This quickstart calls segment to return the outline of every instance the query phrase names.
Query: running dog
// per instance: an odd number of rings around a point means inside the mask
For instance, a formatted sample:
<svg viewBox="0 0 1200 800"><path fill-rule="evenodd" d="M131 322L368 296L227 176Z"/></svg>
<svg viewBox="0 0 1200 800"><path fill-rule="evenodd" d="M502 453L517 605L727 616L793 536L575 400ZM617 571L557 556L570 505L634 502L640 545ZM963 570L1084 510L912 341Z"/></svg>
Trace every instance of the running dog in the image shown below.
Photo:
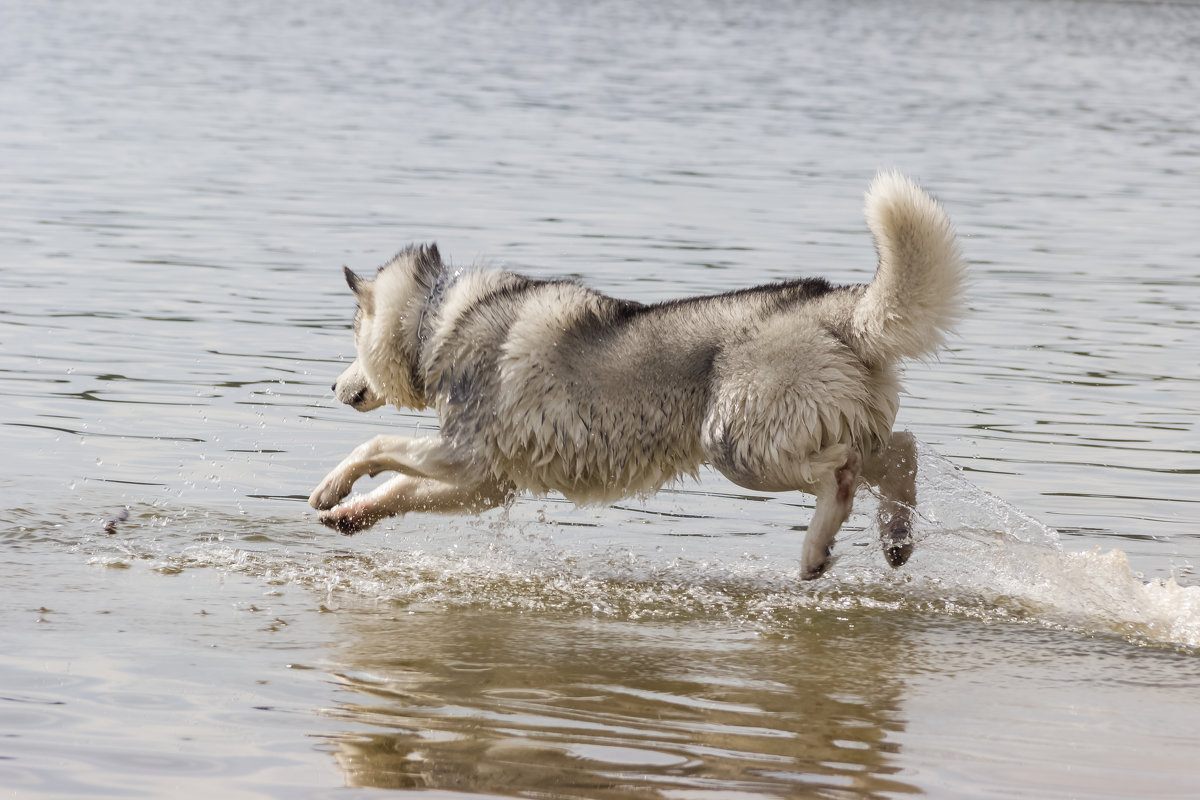
<svg viewBox="0 0 1200 800"><path fill-rule="evenodd" d="M961 311L966 270L950 222L939 204L914 183L897 173L880 173L868 189L864 211L879 255L874 279L867 285L834 286L822 278L797 279L727 293L648 304L609 297L570 281L533 279L501 270L462 270L444 264L435 245L409 246L367 279L343 269L359 306L353 323L357 358L334 383L336 398L362 412L386 405L437 410L441 432L421 437L379 435L358 447L323 479L308 499L326 526L352 534L386 517L416 511L479 511L507 503L519 492L558 492L576 503L603 503L651 492L707 463L739 486L765 492L803 491L817 496L803 549L802 575L813 579L826 570L834 536L848 517L860 479L879 486L881 539L889 562L900 567L911 553L910 516L916 500L914 443L909 434L892 432L899 401L899 361L935 355ZM389 471L400 473L364 496L346 499L358 477Z"/></svg>

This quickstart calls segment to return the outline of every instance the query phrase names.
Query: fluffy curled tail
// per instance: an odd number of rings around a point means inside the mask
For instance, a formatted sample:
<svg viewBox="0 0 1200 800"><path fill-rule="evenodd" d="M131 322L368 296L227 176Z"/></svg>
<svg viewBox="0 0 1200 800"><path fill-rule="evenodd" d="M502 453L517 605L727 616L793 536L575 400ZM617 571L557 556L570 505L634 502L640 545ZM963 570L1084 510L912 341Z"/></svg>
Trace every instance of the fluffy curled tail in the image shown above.
<svg viewBox="0 0 1200 800"><path fill-rule="evenodd" d="M943 344L946 336L961 315L966 279L965 265L949 220L940 205L916 184L897 172L880 172L866 194L865 215L878 251L877 272L854 308L852 332L858 350L869 359L883 361L934 355Z"/></svg>

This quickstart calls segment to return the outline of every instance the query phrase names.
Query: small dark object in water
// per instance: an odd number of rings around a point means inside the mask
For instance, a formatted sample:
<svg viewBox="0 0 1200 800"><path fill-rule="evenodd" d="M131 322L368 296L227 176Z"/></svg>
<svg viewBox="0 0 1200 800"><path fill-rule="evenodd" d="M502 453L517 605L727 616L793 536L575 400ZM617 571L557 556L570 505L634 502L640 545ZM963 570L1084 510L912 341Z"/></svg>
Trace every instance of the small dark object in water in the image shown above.
<svg viewBox="0 0 1200 800"><path fill-rule="evenodd" d="M126 506L118 511L116 515L106 520L104 526L104 532L108 534L115 534L117 531L117 524L128 519L129 515L129 509Z"/></svg>

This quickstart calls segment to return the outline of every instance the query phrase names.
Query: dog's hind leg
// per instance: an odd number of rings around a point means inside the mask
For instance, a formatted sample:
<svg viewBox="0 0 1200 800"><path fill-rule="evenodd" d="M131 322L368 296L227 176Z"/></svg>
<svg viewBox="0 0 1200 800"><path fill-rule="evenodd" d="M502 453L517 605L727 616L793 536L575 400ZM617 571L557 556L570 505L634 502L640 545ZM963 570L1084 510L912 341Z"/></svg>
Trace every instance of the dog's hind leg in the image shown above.
<svg viewBox="0 0 1200 800"><path fill-rule="evenodd" d="M373 476L386 471L394 471L413 477L440 479L453 479L462 471L451 455L451 448L441 436L412 437L379 435L357 447L331 471L313 491L309 499L310 506L320 510L330 509L350 493L355 481L365 475Z"/></svg>
<svg viewBox="0 0 1200 800"><path fill-rule="evenodd" d="M879 488L881 496L878 514L880 536L885 556L894 568L905 564L911 555L913 548L911 533L912 514L916 504L916 486L917 464L915 439L909 432L893 432L885 448L868 459L864 469L864 478Z"/></svg>
<svg viewBox="0 0 1200 800"><path fill-rule="evenodd" d="M477 513L509 502L516 492L513 486L496 482L487 482L471 485L458 485L433 479L416 477L411 475L398 475L365 495L354 498L320 514L319 519L325 525L348 535L370 527L383 518L416 511L429 512L452 512L469 511Z"/></svg>
<svg viewBox="0 0 1200 800"><path fill-rule="evenodd" d="M861 460L856 451L850 450L845 462L820 480L817 487L815 513L810 523L803 547L801 568L803 580L818 578L826 569L835 535L850 515L861 469Z"/></svg>
<svg viewBox="0 0 1200 800"><path fill-rule="evenodd" d="M702 435L702 446L710 463L737 485L757 491L780 492L795 490L816 494L816 506L802 550L802 577L807 580L819 577L826 569L833 541L838 531L850 514L862 467L862 458L851 442L845 441L818 448L805 448L804 443L821 440L820 432L790 437L796 450L784 451L776 447L750 447L730 434L729 415L727 409L719 409L706 420ZM773 457L764 458L763 451L773 451Z"/></svg>

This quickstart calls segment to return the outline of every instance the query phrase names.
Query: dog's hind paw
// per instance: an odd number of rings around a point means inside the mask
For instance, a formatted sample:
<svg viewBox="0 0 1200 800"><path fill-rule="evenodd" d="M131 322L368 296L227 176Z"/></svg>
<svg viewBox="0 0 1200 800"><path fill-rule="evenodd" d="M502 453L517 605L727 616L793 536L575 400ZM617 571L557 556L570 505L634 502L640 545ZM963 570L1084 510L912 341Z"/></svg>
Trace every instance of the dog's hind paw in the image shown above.
<svg viewBox="0 0 1200 800"><path fill-rule="evenodd" d="M826 571L830 563L832 552L832 547L826 547L822 558L814 563L802 563L801 572L801 576L802 580L813 580L822 576Z"/></svg>
<svg viewBox="0 0 1200 800"><path fill-rule="evenodd" d="M885 557L890 565L895 568L903 566L909 559L913 551L913 542L909 522L904 519L894 519L886 527L882 533Z"/></svg>
<svg viewBox="0 0 1200 800"><path fill-rule="evenodd" d="M905 565L913 552L913 547L911 543L908 544L891 546L885 549L885 556L890 566L897 568Z"/></svg>
<svg viewBox="0 0 1200 800"><path fill-rule="evenodd" d="M818 565L803 568L801 576L803 581L814 580L822 576L825 572L829 562L824 562Z"/></svg>

